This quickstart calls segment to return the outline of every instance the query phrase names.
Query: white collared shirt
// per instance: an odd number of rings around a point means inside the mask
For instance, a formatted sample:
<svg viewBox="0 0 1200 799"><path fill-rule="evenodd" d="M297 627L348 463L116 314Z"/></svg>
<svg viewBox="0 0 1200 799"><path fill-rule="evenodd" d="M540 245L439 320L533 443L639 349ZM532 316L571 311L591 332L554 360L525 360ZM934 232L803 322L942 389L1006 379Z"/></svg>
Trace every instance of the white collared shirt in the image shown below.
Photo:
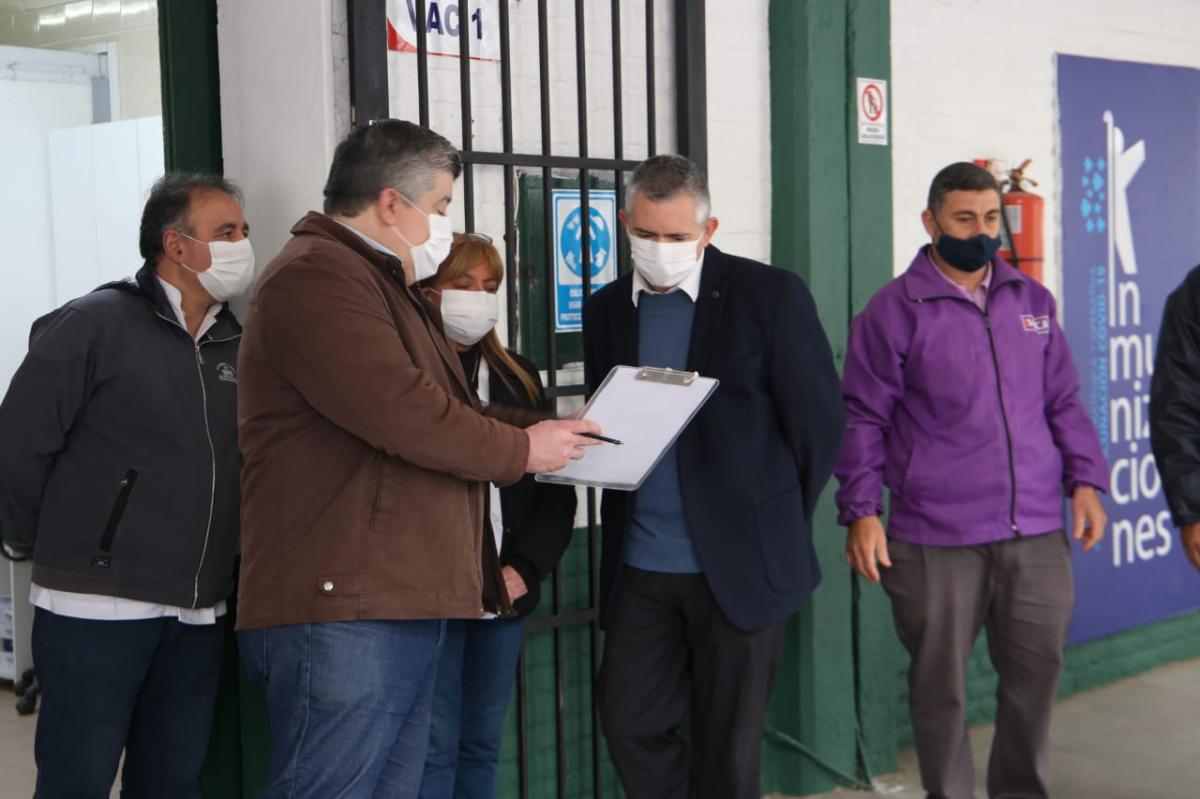
<svg viewBox="0 0 1200 799"><path fill-rule="evenodd" d="M178 288L158 276L159 282L180 326L187 330L186 319L182 307L182 295ZM193 340L197 341L216 323L216 319L222 308L222 303L210 304Z"/></svg>
<svg viewBox="0 0 1200 799"><path fill-rule="evenodd" d="M358 236L374 249L388 255L390 255L399 259L399 255L393 250L380 243L356 228L339 220L335 219L333 220Z"/></svg>
<svg viewBox="0 0 1200 799"><path fill-rule="evenodd" d="M110 621L150 619L168 617L177 618L181 623L195 625L211 625L228 610L224 599L211 608L184 608L112 596L81 593L45 588L35 583L30 588L30 602L35 606L57 615L80 619ZM179 323L186 330L186 321L182 306L182 296L178 288L157 277ZM195 336L196 342L213 326L222 307L221 303L214 303L209 308Z"/></svg>
<svg viewBox="0 0 1200 799"><path fill-rule="evenodd" d="M662 293L668 294L677 291L684 291L695 302L699 296L702 269L704 260L703 251L696 266L682 282ZM660 293L654 291L645 280L639 271L635 268L633 272L632 283L632 294L631 299L635 309L638 305L638 301L640 292Z"/></svg>

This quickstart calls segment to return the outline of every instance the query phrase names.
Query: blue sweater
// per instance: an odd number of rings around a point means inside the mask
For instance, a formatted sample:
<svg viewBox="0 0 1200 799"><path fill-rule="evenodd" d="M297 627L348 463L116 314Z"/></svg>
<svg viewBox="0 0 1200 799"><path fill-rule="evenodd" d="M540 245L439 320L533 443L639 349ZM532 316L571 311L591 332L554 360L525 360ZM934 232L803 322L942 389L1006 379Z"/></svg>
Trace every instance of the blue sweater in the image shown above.
<svg viewBox="0 0 1200 799"><path fill-rule="evenodd" d="M688 527L680 489L677 447L673 444L634 496L632 520L624 548L624 563L648 571L675 573L699 573L703 570ZM639 365L684 370L686 366L696 304L682 290L664 294L641 292L638 303Z"/></svg>

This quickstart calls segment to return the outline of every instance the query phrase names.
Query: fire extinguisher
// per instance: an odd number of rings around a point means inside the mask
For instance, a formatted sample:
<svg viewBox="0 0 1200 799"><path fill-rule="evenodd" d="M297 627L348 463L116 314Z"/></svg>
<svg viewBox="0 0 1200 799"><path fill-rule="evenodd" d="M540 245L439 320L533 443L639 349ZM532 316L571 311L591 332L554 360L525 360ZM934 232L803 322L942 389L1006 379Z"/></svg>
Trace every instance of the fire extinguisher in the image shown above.
<svg viewBox="0 0 1200 799"><path fill-rule="evenodd" d="M999 255L1021 271L1039 282L1043 282L1043 232L1044 198L1036 194L1024 190L1023 184L1037 185L1036 181L1024 175L1024 171L1032 161L1028 158L1019 166L1010 171L1007 179L1002 185L1004 239Z"/></svg>

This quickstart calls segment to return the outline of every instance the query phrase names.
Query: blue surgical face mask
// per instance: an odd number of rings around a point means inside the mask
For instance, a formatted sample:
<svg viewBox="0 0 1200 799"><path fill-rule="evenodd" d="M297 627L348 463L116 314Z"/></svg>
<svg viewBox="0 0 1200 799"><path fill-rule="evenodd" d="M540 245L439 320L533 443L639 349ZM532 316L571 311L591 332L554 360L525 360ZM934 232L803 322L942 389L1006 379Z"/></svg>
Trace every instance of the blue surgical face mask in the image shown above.
<svg viewBox="0 0 1200 799"><path fill-rule="evenodd" d="M1000 237L991 237L985 234L980 234L964 239L954 237L942 232L935 244L936 251L945 261L959 271L973 273L987 266L1000 248L1001 242Z"/></svg>

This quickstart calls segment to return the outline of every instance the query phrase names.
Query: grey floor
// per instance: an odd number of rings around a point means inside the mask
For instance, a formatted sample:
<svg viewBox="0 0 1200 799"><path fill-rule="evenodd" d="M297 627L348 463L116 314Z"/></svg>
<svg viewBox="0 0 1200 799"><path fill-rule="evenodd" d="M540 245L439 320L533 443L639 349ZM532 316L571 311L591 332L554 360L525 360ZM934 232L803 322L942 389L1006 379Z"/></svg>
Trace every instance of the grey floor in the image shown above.
<svg viewBox="0 0 1200 799"><path fill-rule="evenodd" d="M1051 796L1055 799L1199 799L1200 787L1200 659L1165 666L1145 674L1066 699L1057 705L1052 723ZM862 799L881 795L894 799L923 799L915 756L910 750L901 756L901 772L878 777L876 792L840 791L824 795L828 799ZM986 797L984 769L993 729L980 726L971 735L977 771L977 797Z"/></svg>
<svg viewBox="0 0 1200 799"><path fill-rule="evenodd" d="M1162 667L1137 677L1067 699L1057 706L1053 723L1053 799L1198 799L1200 792L1200 659ZM29 799L32 795L35 775L32 747L36 716L21 717L13 710L11 688L0 688L0 799ZM911 751L901 755L901 771L879 777L876 792L840 791L825 795L826 799L864 799L879 795L895 799L924 799L917 776L915 757ZM992 730L984 726L971 732L976 764L984 764ZM978 797L985 797L983 772L980 768Z"/></svg>

